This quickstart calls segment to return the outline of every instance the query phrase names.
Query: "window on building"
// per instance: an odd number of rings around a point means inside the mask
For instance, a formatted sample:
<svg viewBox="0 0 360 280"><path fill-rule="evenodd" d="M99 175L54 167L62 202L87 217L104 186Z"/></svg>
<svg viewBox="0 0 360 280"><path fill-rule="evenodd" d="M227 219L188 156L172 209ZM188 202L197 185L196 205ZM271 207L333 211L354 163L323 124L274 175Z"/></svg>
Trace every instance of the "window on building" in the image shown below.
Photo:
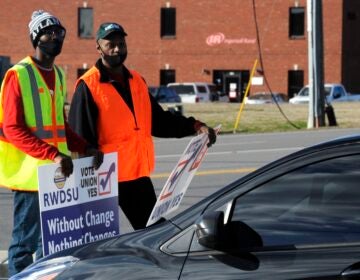
<svg viewBox="0 0 360 280"><path fill-rule="evenodd" d="M81 38L93 38L93 8L78 8L78 36Z"/></svg>
<svg viewBox="0 0 360 280"><path fill-rule="evenodd" d="M166 84L171 83L175 82L175 70L171 69L161 69L160 72L160 85L168 85Z"/></svg>
<svg viewBox="0 0 360 280"><path fill-rule="evenodd" d="M289 10L289 37L292 38L304 37L305 25L305 8L303 7L291 7Z"/></svg>
<svg viewBox="0 0 360 280"><path fill-rule="evenodd" d="M161 8L161 37L172 37L176 36L176 8Z"/></svg>

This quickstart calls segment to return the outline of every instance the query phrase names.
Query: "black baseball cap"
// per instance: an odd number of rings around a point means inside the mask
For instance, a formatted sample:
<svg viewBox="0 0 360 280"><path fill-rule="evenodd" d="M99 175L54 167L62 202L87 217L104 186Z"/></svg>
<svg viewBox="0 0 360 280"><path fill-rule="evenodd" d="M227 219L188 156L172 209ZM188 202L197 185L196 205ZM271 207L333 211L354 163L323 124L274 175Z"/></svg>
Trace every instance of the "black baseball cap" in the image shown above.
<svg viewBox="0 0 360 280"><path fill-rule="evenodd" d="M127 36L127 34L124 30L122 26L116 23L110 22L106 22L108 23L102 23L99 28L96 34L96 40L103 39L112 33L116 32L119 33L124 36Z"/></svg>

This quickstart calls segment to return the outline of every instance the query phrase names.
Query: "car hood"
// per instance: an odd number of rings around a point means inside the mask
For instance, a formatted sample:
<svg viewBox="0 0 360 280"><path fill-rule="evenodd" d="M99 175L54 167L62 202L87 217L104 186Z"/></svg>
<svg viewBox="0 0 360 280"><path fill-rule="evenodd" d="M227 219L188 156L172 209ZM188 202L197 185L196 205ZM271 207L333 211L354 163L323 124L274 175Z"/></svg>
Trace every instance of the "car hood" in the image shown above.
<svg viewBox="0 0 360 280"><path fill-rule="evenodd" d="M174 235L181 230L170 222L166 221L160 224L155 225L145 229L122 235L118 237L100 241L65 250L39 260L39 262L43 262L49 259L66 256L71 256L80 259L76 264L59 275L56 279L119 279L126 276L126 279L166 279L175 278L179 272L183 259L183 257L171 258L160 250L160 246Z"/></svg>

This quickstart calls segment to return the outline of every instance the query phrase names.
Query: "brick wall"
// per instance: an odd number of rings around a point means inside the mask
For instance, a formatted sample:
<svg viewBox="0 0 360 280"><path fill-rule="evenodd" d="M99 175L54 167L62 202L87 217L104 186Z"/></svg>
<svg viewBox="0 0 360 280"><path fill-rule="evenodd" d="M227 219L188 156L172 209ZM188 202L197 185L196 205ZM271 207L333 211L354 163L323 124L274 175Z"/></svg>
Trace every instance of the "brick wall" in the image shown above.
<svg viewBox="0 0 360 280"><path fill-rule="evenodd" d="M62 53L56 61L65 69L68 78L69 98L70 101L76 77L76 70L86 64L90 67L98 57L95 47L95 39L79 39L77 35L78 8L86 4L94 9L94 34L101 21L115 21L123 25L127 33L128 55L126 65L139 71L145 78L149 85L159 85L159 69L164 69L166 64L176 71L177 82L188 81L199 81L212 82L212 69L228 69L251 70L254 60L259 58L252 4L253 0L168 0L146 0L70 1L54 0L50 1L30 0L1 0L2 6L0 10L0 55L9 55L13 64L33 51L29 38L28 25L32 11L40 8L50 12L60 18L67 30L67 34ZM256 0L256 7L264 70L273 91L287 92L287 72L295 67L304 71L305 83L307 83L307 42L306 37L294 40L288 38L289 7L297 5L306 7L306 0ZM324 28L325 80L331 82L341 82L342 0L327 0L323 2ZM167 2L176 9L176 38L168 39L160 39L160 8L165 6ZM206 43L209 36L222 33L227 41L220 44L210 45ZM268 90L263 86L256 86L253 91ZM210 70L210 74L204 73L204 69Z"/></svg>

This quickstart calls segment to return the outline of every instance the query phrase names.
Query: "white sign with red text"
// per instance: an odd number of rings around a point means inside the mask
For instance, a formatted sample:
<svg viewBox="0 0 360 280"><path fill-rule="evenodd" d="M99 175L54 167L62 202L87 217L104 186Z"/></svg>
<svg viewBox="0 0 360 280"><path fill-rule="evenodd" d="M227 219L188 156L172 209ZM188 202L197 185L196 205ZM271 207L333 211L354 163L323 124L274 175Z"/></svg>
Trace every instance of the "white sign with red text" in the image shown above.
<svg viewBox="0 0 360 280"><path fill-rule="evenodd" d="M148 226L158 221L162 217L177 209L192 179L200 165L208 149L207 144L209 141L207 134L201 134L193 138L192 138L181 157L174 169L173 169L162 190L153 209L146 226ZM217 134L221 127L220 125L214 129Z"/></svg>

